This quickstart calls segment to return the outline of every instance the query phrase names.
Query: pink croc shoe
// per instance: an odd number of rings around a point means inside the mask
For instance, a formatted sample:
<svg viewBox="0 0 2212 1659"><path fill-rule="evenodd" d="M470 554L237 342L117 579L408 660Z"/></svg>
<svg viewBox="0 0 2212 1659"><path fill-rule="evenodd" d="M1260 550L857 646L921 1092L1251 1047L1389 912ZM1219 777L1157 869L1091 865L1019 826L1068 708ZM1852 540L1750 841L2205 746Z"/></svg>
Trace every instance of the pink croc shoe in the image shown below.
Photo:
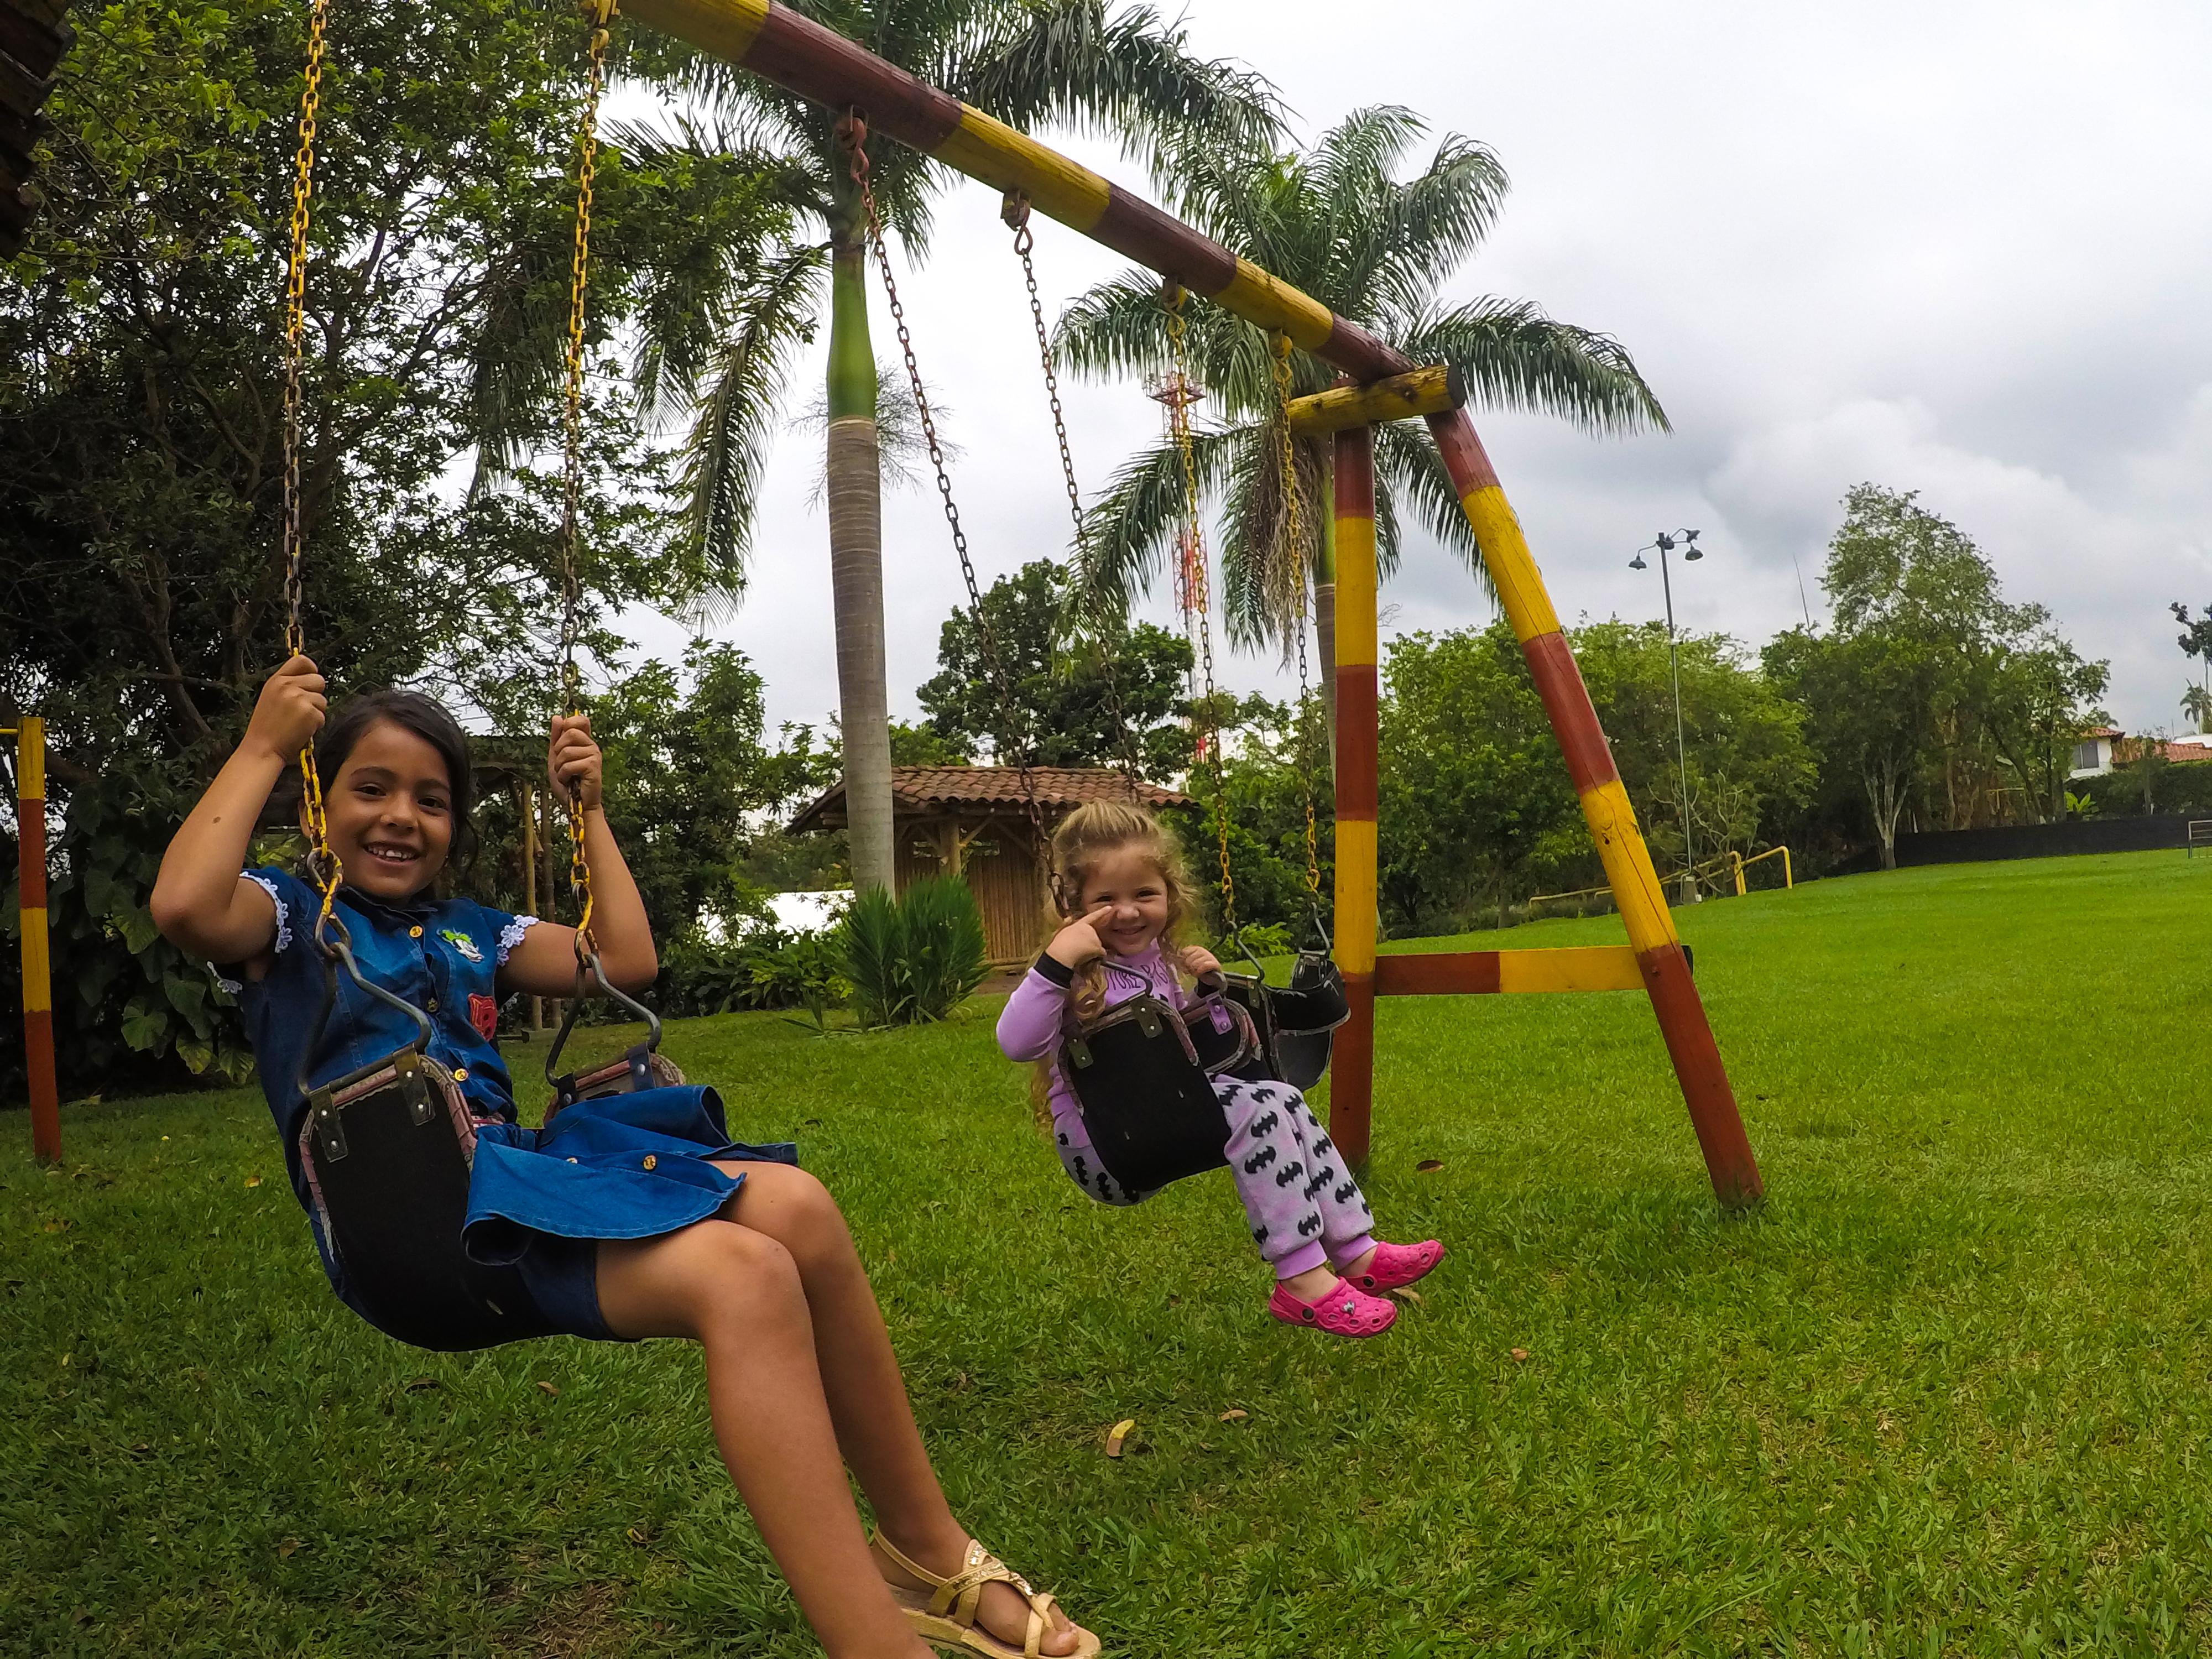
<svg viewBox="0 0 2212 1659"><path fill-rule="evenodd" d="M1399 1313L1395 1304L1369 1295L1340 1278L1336 1286L1313 1303L1303 1302L1278 1281L1267 1308L1272 1317L1287 1324L1316 1328L1334 1335L1358 1340L1380 1334L1395 1322Z"/></svg>
<svg viewBox="0 0 2212 1659"><path fill-rule="evenodd" d="M1431 1239L1408 1246L1377 1242L1366 1273L1344 1275L1345 1281L1373 1295L1408 1285L1425 1277L1442 1259L1445 1252L1440 1242Z"/></svg>

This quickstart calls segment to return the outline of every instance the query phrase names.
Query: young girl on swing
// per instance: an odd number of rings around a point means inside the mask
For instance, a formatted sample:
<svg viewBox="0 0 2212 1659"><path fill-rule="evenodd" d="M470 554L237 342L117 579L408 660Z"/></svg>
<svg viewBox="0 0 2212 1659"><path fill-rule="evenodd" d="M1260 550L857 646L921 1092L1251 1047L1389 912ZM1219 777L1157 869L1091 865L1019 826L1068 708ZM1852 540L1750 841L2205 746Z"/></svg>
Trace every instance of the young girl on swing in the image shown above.
<svg viewBox="0 0 2212 1659"><path fill-rule="evenodd" d="M288 870L242 868L262 806L294 754L314 740L332 848L344 875L336 904L363 975L424 1011L435 1026L428 1053L453 1073L479 1127L465 1243L478 1258L514 1261L546 1327L590 1340L684 1337L703 1347L711 1416L721 1455L825 1652L835 1659L927 1659L927 1641L996 1659L1096 1654L1100 1644L967 1535L950 1510L919 1436L884 1324L839 1209L787 1146L750 1147L728 1140L712 1090L669 1087L574 1103L543 1131L518 1126L508 1076L492 1040L499 1002L510 994L573 995L577 966L574 930L433 892L453 851L468 846L472 788L465 737L445 709L412 693L357 696L325 720L325 683L307 657L294 656L264 687L246 736L167 849L151 902L156 923L181 948L234 971L264 1087L326 1271L342 1297L348 1287L312 1208L297 1146L305 1108L295 1079L324 981L313 940L321 896ZM554 789L578 798L596 893L595 932L609 980L640 990L656 975L656 952L642 904L600 808L601 756L580 716L553 720L547 769ZM349 986L306 1074L318 1085L402 1047L413 1035L409 1021ZM872 1504L878 1530L865 1537L845 1474L848 1467Z"/></svg>
<svg viewBox="0 0 2212 1659"><path fill-rule="evenodd" d="M1066 1034L1112 1006L1147 994L1180 1007L1191 1003L1176 969L1199 979L1220 971L1212 952L1174 941L1193 908L1179 857L1166 831L1149 812L1132 804L1095 802L1075 809L1052 836L1051 857L1070 903L1059 931L1009 998L997 1028L1000 1044L1010 1059L1046 1066L1055 1140L1066 1171L1094 1200L1124 1206L1152 1195L1119 1187L1097 1164L1074 1093L1058 1067L1057 1052ZM1440 1261L1444 1248L1434 1240L1403 1246L1376 1241L1367 1201L1298 1090L1281 1082L1213 1079L1231 1135L1224 1149L1255 1243L1277 1276L1268 1310L1275 1319L1349 1338L1376 1336L1395 1322L1397 1306L1379 1293L1418 1281Z"/></svg>

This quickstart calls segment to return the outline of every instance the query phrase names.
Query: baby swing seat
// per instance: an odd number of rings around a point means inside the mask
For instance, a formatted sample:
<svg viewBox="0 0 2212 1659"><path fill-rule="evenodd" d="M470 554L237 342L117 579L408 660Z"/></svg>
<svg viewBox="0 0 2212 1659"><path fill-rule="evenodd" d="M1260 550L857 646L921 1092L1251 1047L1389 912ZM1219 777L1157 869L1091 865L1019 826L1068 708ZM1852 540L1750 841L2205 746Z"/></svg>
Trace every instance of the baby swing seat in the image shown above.
<svg viewBox="0 0 2212 1659"><path fill-rule="evenodd" d="M1225 1164L1229 1127L1210 1079L1249 1065L1259 1051L1257 1033L1247 1011L1218 989L1183 1012L1149 994L1118 1004L1063 1042L1060 1067L1076 1096L1086 1132L1105 1173L1130 1191L1144 1193Z"/></svg>

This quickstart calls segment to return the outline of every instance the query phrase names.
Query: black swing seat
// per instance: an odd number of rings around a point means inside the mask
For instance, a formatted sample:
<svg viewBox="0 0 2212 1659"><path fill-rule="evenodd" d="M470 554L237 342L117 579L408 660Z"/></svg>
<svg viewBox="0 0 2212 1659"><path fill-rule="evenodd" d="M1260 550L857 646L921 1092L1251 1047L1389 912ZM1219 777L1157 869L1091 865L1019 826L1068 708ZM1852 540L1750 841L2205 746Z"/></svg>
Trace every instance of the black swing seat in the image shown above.
<svg viewBox="0 0 2212 1659"><path fill-rule="evenodd" d="M615 987L608 979L597 951L592 950L579 961L576 989L546 1056L544 1073L554 1095L544 1116L548 1121L574 1102L682 1085L686 1081L682 1071L658 1051L662 1035L661 1022L653 1012ZM559 1073L558 1062L582 1006L587 974L598 982L601 993L646 1023L647 1036L617 1059L582 1073Z"/></svg>
<svg viewBox="0 0 2212 1659"><path fill-rule="evenodd" d="M372 1324L398 1340L436 1352L471 1350L550 1334L514 1267L479 1265L465 1255L462 1244L477 1131L459 1085L444 1066L410 1046L311 1092L298 1146L322 1231L359 1305Z"/></svg>
<svg viewBox="0 0 2212 1659"><path fill-rule="evenodd" d="M1131 1192L1145 1192L1226 1164L1227 1123L1210 1079L1248 1066L1258 1052L1256 1031L1243 1007L1216 993L1183 1011L1148 994L1117 1005L1066 1039L1060 1052L1060 1069L1076 1095L1087 1134L1106 1174ZM1226 1030L1217 1030L1212 1016L1217 1007L1227 1011Z"/></svg>
<svg viewBox="0 0 2212 1659"><path fill-rule="evenodd" d="M1256 1055L1240 1075L1279 1080L1302 1091L1312 1089L1325 1073L1331 1054L1334 1030L1349 1018L1350 1008L1340 973L1328 954L1304 950L1298 954L1287 986L1268 986L1263 971L1251 975L1224 974L1225 995L1250 1018L1256 1036Z"/></svg>

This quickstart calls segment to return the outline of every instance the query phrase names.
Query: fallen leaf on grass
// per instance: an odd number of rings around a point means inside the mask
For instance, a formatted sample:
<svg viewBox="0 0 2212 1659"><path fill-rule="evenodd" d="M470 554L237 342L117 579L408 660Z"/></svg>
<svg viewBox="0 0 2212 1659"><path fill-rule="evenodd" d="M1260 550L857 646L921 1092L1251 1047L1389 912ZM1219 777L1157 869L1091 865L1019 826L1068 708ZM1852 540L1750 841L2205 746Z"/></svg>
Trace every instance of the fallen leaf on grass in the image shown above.
<svg viewBox="0 0 2212 1659"><path fill-rule="evenodd" d="M1529 1351L1523 1348L1516 1347L1510 1350L1510 1356L1516 1363L1524 1363L1531 1358Z"/></svg>
<svg viewBox="0 0 2212 1659"><path fill-rule="evenodd" d="M281 1558L288 1559L301 1547L301 1540L295 1538L287 1538L280 1542L277 1547L277 1553Z"/></svg>
<svg viewBox="0 0 2212 1659"><path fill-rule="evenodd" d="M550 1396L557 1397L560 1392L559 1388L550 1382L540 1380L535 1385L539 1391Z"/></svg>
<svg viewBox="0 0 2212 1659"><path fill-rule="evenodd" d="M1422 1304L1423 1298L1419 1293L1409 1288L1404 1287L1395 1287L1390 1293L1406 1302L1417 1305Z"/></svg>
<svg viewBox="0 0 2212 1659"><path fill-rule="evenodd" d="M1441 1159L1426 1158L1419 1161L1415 1166L1416 1173L1432 1173L1441 1170L1444 1165Z"/></svg>
<svg viewBox="0 0 2212 1659"><path fill-rule="evenodd" d="M43 1231L49 1234L58 1234L68 1231L74 1224L67 1218L56 1218L49 1219L43 1224Z"/></svg>
<svg viewBox="0 0 2212 1659"><path fill-rule="evenodd" d="M437 1378L428 1376L422 1376L411 1380L404 1386L406 1392L416 1392L438 1389L442 1386Z"/></svg>
<svg viewBox="0 0 2212 1659"><path fill-rule="evenodd" d="M626 1537L632 1545L638 1547L646 1547L650 1540L649 1528L637 1526L633 1526L626 1529Z"/></svg>
<svg viewBox="0 0 2212 1659"><path fill-rule="evenodd" d="M143 1457L150 1454L152 1449L149 1443L142 1442L134 1444L129 1448L129 1454L134 1457Z"/></svg>
<svg viewBox="0 0 2212 1659"><path fill-rule="evenodd" d="M258 1188L262 1182L262 1177L258 1175L247 1176L244 1184L246 1188L250 1189Z"/></svg>
<svg viewBox="0 0 2212 1659"><path fill-rule="evenodd" d="M1241 1408L1231 1408L1221 1413L1219 1420L1224 1422L1240 1421L1247 1419L1248 1413Z"/></svg>
<svg viewBox="0 0 2212 1659"><path fill-rule="evenodd" d="M1122 1456L1126 1440L1135 1427L1135 1419L1130 1419L1117 1423L1109 1431L1104 1447L1105 1456L1118 1459Z"/></svg>

